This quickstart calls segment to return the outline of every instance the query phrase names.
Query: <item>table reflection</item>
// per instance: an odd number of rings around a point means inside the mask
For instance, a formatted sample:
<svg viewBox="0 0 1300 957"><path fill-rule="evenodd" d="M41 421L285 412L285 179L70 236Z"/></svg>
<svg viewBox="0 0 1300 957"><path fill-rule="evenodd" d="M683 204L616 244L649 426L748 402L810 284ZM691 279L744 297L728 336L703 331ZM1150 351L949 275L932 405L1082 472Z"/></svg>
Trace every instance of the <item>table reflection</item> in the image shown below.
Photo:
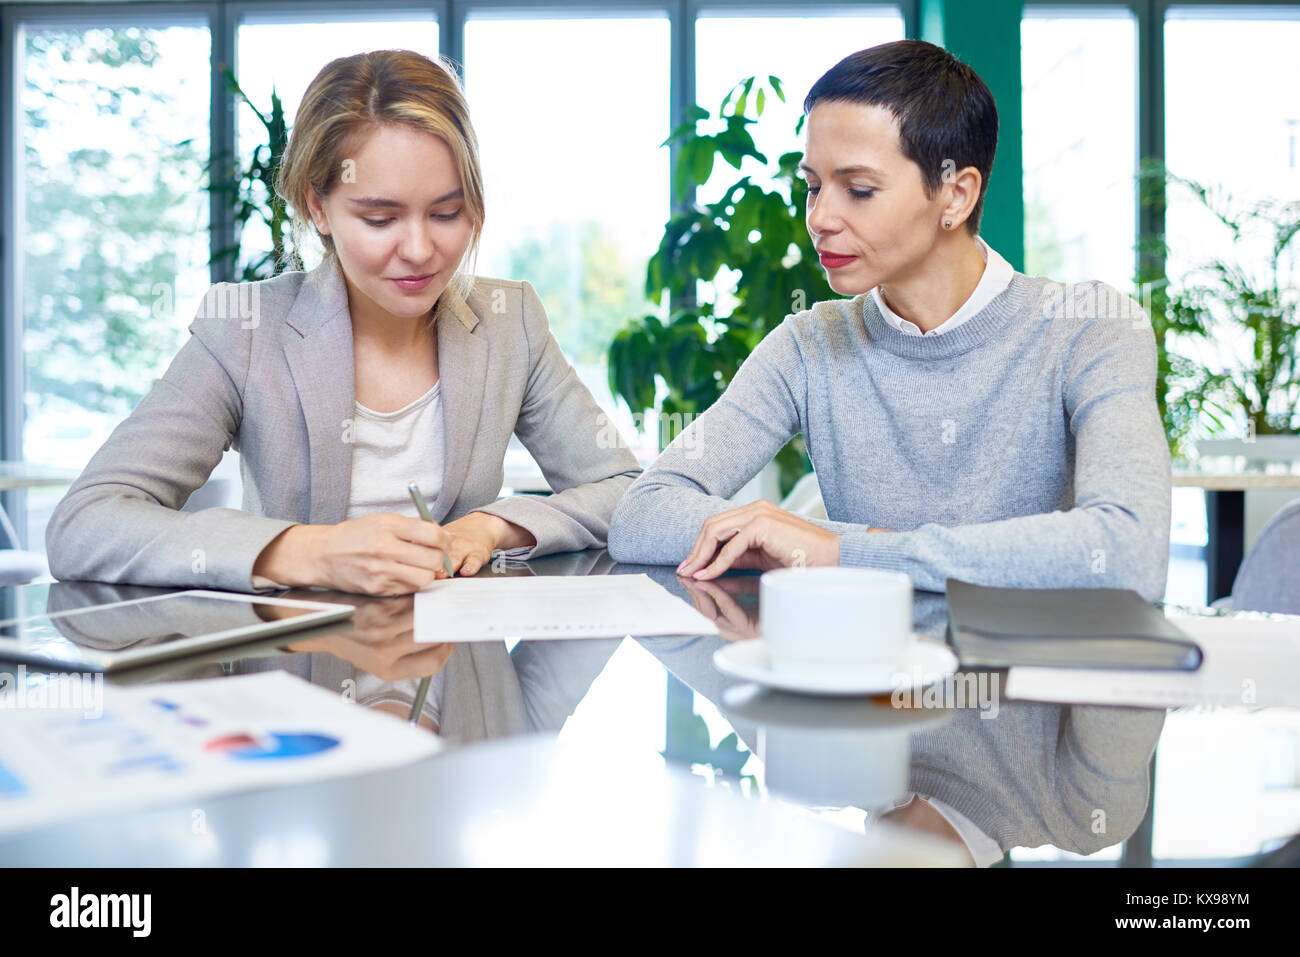
<svg viewBox="0 0 1300 957"><path fill-rule="evenodd" d="M593 691L620 693L610 661L627 641L652 656L669 676L666 760L709 769L741 790L817 808L859 808L868 827L880 819L941 835L966 847L974 864L991 864L1012 847L1051 845L1084 855L1123 841L1139 826L1150 798L1149 767L1166 715L1161 710L1051 705L1002 700L1000 673L959 674L930 701L918 697L903 708L893 696L822 698L764 690L726 677L713 666L712 656L726 642L752 639L759 629L759 574L735 573L705 584L679 579L671 567L615 565L600 551L497 567L496 574L645 574L716 623L722 634L663 638L422 644L414 641L414 597L372 598L313 590L291 591L285 597L351 603L358 608L352 621L127 673L118 682L182 680L283 669L358 704L416 722L456 745L526 734L558 734ZM139 596L142 590L90 583L59 583L49 586L50 611ZM915 632L944 641L948 613L944 595L918 591L914 603ZM690 695L674 704L671 688L681 686L712 704L729 728L720 741L701 729Z"/></svg>

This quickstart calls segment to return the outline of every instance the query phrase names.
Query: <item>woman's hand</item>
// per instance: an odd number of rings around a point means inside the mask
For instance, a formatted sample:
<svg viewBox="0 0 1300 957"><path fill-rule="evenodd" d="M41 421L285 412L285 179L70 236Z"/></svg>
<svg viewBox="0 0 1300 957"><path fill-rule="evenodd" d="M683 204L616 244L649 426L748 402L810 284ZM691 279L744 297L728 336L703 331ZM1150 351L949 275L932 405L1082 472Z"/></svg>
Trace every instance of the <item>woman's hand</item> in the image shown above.
<svg viewBox="0 0 1300 957"><path fill-rule="evenodd" d="M453 572L465 577L473 576L489 561L495 549L521 547L536 544L535 538L523 528L489 513L472 512L442 527L451 537L448 553Z"/></svg>
<svg viewBox="0 0 1300 957"><path fill-rule="evenodd" d="M687 578L683 583L697 610L716 624L721 638L731 642L759 637L759 620L757 603L752 601L742 606L737 598L756 598L759 590L759 578L755 576L737 576L712 582Z"/></svg>
<svg viewBox="0 0 1300 957"><path fill-rule="evenodd" d="M447 643L434 644L416 643L414 639L414 599L411 595L358 603L351 630L299 641L289 645L289 650L297 652L327 652L385 681L395 681L413 677L427 677L442 671L455 646ZM313 592L307 597L320 600Z"/></svg>
<svg viewBox="0 0 1300 957"><path fill-rule="evenodd" d="M489 561L494 550L516 546L506 543L518 541L517 533L522 529L496 516L481 512L472 512L443 526L451 537L449 552L453 573L466 577L475 575ZM530 541L533 536L524 533Z"/></svg>
<svg viewBox="0 0 1300 957"><path fill-rule="evenodd" d="M768 570L785 566L839 565L840 535L806 521L769 502L761 500L706 519L686 560L677 569L679 575L705 580L714 578L731 568Z"/></svg>
<svg viewBox="0 0 1300 957"><path fill-rule="evenodd" d="M295 525L279 535L259 554L252 573L287 586L320 586L350 592L384 596L409 594L446 575L444 555L450 549L452 536L440 525L393 513L376 513L333 525Z"/></svg>

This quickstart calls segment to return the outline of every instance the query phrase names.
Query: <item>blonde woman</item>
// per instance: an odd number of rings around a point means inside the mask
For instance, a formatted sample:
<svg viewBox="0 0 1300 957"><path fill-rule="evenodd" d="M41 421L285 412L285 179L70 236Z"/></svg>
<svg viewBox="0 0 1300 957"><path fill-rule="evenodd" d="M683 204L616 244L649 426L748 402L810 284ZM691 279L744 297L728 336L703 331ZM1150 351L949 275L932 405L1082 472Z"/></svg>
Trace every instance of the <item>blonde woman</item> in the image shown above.
<svg viewBox="0 0 1300 957"><path fill-rule="evenodd" d="M298 234L316 233L326 252L320 267L256 283L213 286L170 368L97 453L51 517L46 540L51 571L60 578L250 590L281 586L320 586L371 594L407 594L449 573L472 576L500 549L520 558L603 546L614 506L640 470L552 339L541 302L529 283L475 278L467 271L484 224L484 193L475 138L463 93L450 70L412 51L377 51L331 61L312 82L299 108L276 188L293 210ZM244 507L180 511L231 446L241 455ZM505 449L515 433L539 463L555 494L500 498ZM412 481L424 492L435 522L420 521L407 491Z"/></svg>

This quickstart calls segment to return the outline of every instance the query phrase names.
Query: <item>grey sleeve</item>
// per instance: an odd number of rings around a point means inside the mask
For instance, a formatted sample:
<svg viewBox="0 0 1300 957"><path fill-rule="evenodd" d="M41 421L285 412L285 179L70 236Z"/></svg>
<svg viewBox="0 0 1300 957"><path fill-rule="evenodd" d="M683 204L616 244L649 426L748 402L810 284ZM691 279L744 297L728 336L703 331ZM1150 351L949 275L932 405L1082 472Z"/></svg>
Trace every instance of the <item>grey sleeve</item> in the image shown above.
<svg viewBox="0 0 1300 957"><path fill-rule="evenodd" d="M1066 708L1056 751L1054 801L1045 801L1041 810L1055 845L1085 855L1117 842L1115 835L1130 835L1137 829L1145 814L1151 794L1150 763L1166 717L1164 709L1144 709L1103 706L1074 706Z"/></svg>
<svg viewBox="0 0 1300 957"><path fill-rule="evenodd" d="M858 529L841 535L841 564L900 570L910 574L917 588L943 592L948 576L983 585L1014 587L1130 587L1152 602L1163 598L1168 568L1171 497L1170 455L1155 401L1156 348L1152 328L1138 305L1125 297L1126 306L1111 315L1056 320L1078 324L1063 360L1063 401L1074 441L1074 506L1068 510L951 527L930 523L906 532L873 533ZM1023 468L1032 473L1035 464L1027 461Z"/></svg>
<svg viewBox="0 0 1300 957"><path fill-rule="evenodd" d="M729 500L801 430L800 411L806 402L805 373L790 318L770 333L748 356L719 400L678 435L650 468L632 486L614 514L609 541L610 554L620 563L677 564L686 557L705 519L736 506Z"/></svg>
<svg viewBox="0 0 1300 957"><path fill-rule="evenodd" d="M533 456L555 493L548 496L515 495L474 510L492 514L525 528L538 542L532 549L511 551L512 557L533 558L553 553L604 547L615 507L641 470L635 456L564 357L550 330L543 306L531 284L523 282L522 320L529 344L530 365L529 380L515 428L516 435Z"/></svg>
<svg viewBox="0 0 1300 957"><path fill-rule="evenodd" d="M252 565L265 545L293 524L228 508L207 509L190 513L180 511L192 492L205 482L238 431L242 416L242 389L249 362L250 332L233 319L218 318L204 306L222 287L214 287L191 328L192 334L165 372L126 420L114 430L56 508L46 529L46 547L51 571L55 578L166 586L196 586L250 592Z"/></svg>

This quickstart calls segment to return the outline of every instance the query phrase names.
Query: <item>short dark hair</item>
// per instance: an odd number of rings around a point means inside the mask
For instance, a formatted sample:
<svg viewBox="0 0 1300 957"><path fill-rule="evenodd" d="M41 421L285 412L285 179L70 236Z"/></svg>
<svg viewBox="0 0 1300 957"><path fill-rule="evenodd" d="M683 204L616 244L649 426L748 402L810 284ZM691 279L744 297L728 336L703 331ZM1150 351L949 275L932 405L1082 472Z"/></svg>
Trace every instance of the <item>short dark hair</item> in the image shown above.
<svg viewBox="0 0 1300 957"><path fill-rule="evenodd" d="M981 192L966 224L972 236L977 233L997 145L998 121L995 101L989 88L972 68L939 46L918 40L904 40L874 46L845 57L814 83L803 104L805 115L820 101L837 101L886 107L898 121L902 153L920 167L926 195L931 198L941 185L946 160L951 160L957 170L972 165L982 174Z"/></svg>

